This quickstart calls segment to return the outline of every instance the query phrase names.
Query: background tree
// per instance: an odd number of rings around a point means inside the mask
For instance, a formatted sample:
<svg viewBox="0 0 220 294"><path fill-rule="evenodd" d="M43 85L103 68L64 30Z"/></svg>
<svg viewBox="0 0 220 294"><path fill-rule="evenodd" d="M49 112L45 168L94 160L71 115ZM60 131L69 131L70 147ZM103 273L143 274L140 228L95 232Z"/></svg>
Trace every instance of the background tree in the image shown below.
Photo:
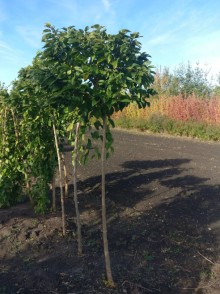
<svg viewBox="0 0 220 294"><path fill-rule="evenodd" d="M213 95L216 96L220 97L220 72L217 76L217 82L213 90Z"/></svg>
<svg viewBox="0 0 220 294"><path fill-rule="evenodd" d="M180 95L181 94L186 98L190 95L194 94L199 97L209 97L211 93L211 84L209 81L208 76L209 72L201 68L198 63L195 67L194 66L193 68L189 61L187 65L181 64L174 72L174 74L178 80L178 86Z"/></svg>
<svg viewBox="0 0 220 294"><path fill-rule="evenodd" d="M162 95L169 96L173 96L178 95L179 90L178 79L175 75L170 72L169 67L163 67L165 68L159 67L161 68L157 68L155 74L154 78L153 89L157 92L157 96L164 96Z"/></svg>
<svg viewBox="0 0 220 294"><path fill-rule="evenodd" d="M213 90L212 83L209 77L209 72L200 67L198 63L194 68L189 62L186 64L181 64L171 73L168 67L160 68L156 70L155 79L153 87L157 92L159 96L163 95L170 96L174 96L181 95L186 98L193 94L199 97L211 97Z"/></svg>

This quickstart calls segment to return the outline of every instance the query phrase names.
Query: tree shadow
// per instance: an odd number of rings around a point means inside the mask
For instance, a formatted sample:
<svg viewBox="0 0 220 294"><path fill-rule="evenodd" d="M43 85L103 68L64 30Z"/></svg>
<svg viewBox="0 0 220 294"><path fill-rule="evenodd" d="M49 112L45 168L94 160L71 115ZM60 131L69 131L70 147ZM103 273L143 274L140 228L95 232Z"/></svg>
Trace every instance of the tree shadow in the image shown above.
<svg viewBox="0 0 220 294"><path fill-rule="evenodd" d="M38 245L34 244L10 259L4 258L2 265L9 270L0 276L0 284L7 281L5 293L12 293L20 287L24 289L19 293L47 293L54 291L60 293L78 292L85 293L151 293L173 294L198 293L203 293L203 287L207 290L210 284L214 285L213 275L217 276L215 263L219 256L220 227L219 218L220 205L219 200L220 186L208 184L209 179L190 175L189 159L169 159L165 160L129 161L122 163L120 171L106 174L108 206L109 245L111 254L113 273L118 286L117 290L110 290L105 287L101 277L105 271L100 226L100 222L94 222L88 217L83 226L84 251L87 253L81 258L76 256L76 239L71 234L65 239L58 235L48 236L44 239L42 250L37 251ZM100 176L94 176L79 182L80 196L80 210L82 215L92 210L97 212L96 218L100 220ZM9 292L9 280L15 285L13 291ZM24 258L31 260L30 264L25 264ZM34 281L40 281L38 286Z"/></svg>
<svg viewBox="0 0 220 294"><path fill-rule="evenodd" d="M134 208L134 212L131 211L123 215L123 217L111 224L109 234L111 237L110 246L112 253L120 251L121 255L116 253L117 257L116 259L120 267L117 267L117 271L128 277L127 281L134 281L127 283L128 288L132 286L137 288L142 294L144 288L148 289L150 288L157 293L193 293L211 293L217 284L219 293L220 289L216 276L220 277L219 273L220 267L217 261L219 257L220 251L219 243L220 239L220 223L219 218L220 204L219 200L220 190L220 185L208 185L208 178L201 178L196 176L182 175L182 172L187 172L187 169L178 169L178 173L173 173L172 170L176 171L175 164L167 174L160 171L162 178L156 173L149 173L150 179L152 180L158 179L161 191L163 187L169 188L165 193L152 192L150 198L160 198L152 208L148 209L138 209ZM123 166L138 171L146 172L145 168L149 169L149 162L141 162L131 161L123 164ZM169 166L165 161L160 165L157 161L152 164L152 168L165 167ZM147 196L141 206L146 205L149 199ZM175 194L171 196L170 189L174 189ZM136 183L140 184L139 180ZM120 263L118 258L121 258Z"/></svg>
<svg viewBox="0 0 220 294"><path fill-rule="evenodd" d="M113 172L106 174L106 183L107 197L112 200L118 205L122 207L132 207L145 196L151 197L150 196L152 192L148 187L151 182L160 178L167 179L182 173L182 172L187 169L181 166L190 162L190 159L170 159L168 160L158 160L154 161L149 160L145 161L132 161L124 163L121 167L122 167L121 171ZM94 197L100 197L101 193L101 175L90 177L83 181L79 181L78 185L81 192L80 196L83 203L84 203L83 197L90 199ZM70 185L70 195L73 190L73 185ZM153 168L157 171L152 171ZM83 206L80 208L83 209Z"/></svg>

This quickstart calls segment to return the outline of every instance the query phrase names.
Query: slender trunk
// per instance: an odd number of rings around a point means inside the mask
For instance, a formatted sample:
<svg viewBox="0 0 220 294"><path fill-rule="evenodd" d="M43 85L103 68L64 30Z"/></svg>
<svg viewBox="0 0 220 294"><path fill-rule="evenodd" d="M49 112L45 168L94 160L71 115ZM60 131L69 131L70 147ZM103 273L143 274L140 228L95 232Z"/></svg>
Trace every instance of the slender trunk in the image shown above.
<svg viewBox="0 0 220 294"><path fill-rule="evenodd" d="M2 141L2 145L4 146L6 142L6 135L7 121L7 108L5 108L4 115L3 123L2 134L2 138L3 136Z"/></svg>
<svg viewBox="0 0 220 294"><path fill-rule="evenodd" d="M107 227L106 208L106 201L105 182L105 172L106 152L106 117L103 117L103 132L102 151L101 157L102 167L101 171L102 173L102 220L103 240L104 250L105 262L107 279L110 285L114 287L114 283L112 275L111 268L110 258L108 244L107 231Z"/></svg>
<svg viewBox="0 0 220 294"><path fill-rule="evenodd" d="M78 254L81 255L82 253L82 243L81 226L80 215L79 211L78 200L77 178L77 172L78 154L78 141L79 135L80 123L77 123L76 126L75 140L74 147L74 155L73 170L73 174L74 192L74 200L76 216L77 229L78 247Z"/></svg>
<svg viewBox="0 0 220 294"><path fill-rule="evenodd" d="M19 137L18 129L17 126L17 122L14 111L15 110L11 109L12 117L13 118L14 130L17 143L18 143Z"/></svg>
<svg viewBox="0 0 220 294"><path fill-rule="evenodd" d="M67 170L66 166L64 153L61 153L62 162L63 166L64 176L64 184L65 190L64 188L65 193L64 191L64 195L67 199L68 195L68 183Z"/></svg>
<svg viewBox="0 0 220 294"><path fill-rule="evenodd" d="M31 205L34 205L34 201L32 197L30 191L31 193L31 187L30 182L28 178L28 174L25 170L24 175L26 187L26 193L30 200Z"/></svg>
<svg viewBox="0 0 220 294"><path fill-rule="evenodd" d="M56 210L56 192L55 188L56 190L55 183L55 172L52 179L52 209L54 213Z"/></svg>
<svg viewBox="0 0 220 294"><path fill-rule="evenodd" d="M58 144L58 140L56 130L55 123L53 123L53 128L55 143L57 155L58 162L59 176L60 188L61 202L62 220L62 224L63 234L65 237L66 233L66 227L65 212L64 201L64 197L62 183L62 175L61 158Z"/></svg>
<svg viewBox="0 0 220 294"><path fill-rule="evenodd" d="M34 201L31 195L31 184L29 178L27 169L25 169L24 174L25 181L26 185L26 192L30 200L30 202L33 206L34 205ZM16 140L16 144L19 144L19 133L18 128L17 121L14 110L12 108L11 111L14 127L14 131Z"/></svg>

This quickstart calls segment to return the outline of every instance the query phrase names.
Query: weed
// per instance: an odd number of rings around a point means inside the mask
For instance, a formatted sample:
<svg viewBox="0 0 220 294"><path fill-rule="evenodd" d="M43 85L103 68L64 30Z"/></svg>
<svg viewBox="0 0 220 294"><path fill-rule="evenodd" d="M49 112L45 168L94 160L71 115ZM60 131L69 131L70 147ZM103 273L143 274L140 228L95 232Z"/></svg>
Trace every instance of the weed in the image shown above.
<svg viewBox="0 0 220 294"><path fill-rule="evenodd" d="M213 279L217 276L216 275L213 271L208 270L204 270L200 272L200 279L203 280L208 280Z"/></svg>
<svg viewBox="0 0 220 294"><path fill-rule="evenodd" d="M147 261L152 261L154 258L153 254L152 254L148 251L144 251L143 254L144 259Z"/></svg>
<svg viewBox="0 0 220 294"><path fill-rule="evenodd" d="M23 259L24 264L28 267L32 265L34 261L34 259L29 257Z"/></svg>

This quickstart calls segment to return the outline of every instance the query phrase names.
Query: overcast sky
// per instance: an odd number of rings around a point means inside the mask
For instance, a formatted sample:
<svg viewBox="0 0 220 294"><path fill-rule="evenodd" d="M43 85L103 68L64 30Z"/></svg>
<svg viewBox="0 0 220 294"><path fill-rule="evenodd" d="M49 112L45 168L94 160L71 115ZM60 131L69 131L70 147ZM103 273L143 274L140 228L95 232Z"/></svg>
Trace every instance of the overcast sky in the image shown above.
<svg viewBox="0 0 220 294"><path fill-rule="evenodd" d="M76 28L83 28L97 23L106 26L109 33L115 33L119 30L124 28L134 31L140 32L143 37L140 40L143 46L142 50L147 52L152 56L151 60L154 66L167 66L172 69L176 67L181 63L194 63L198 62L214 75L220 72L220 0L117 0L0 0L0 82L4 82L7 85L16 78L19 69L30 64L37 51L42 48L41 38L45 23L49 22L59 28L66 26L75 25Z"/></svg>

